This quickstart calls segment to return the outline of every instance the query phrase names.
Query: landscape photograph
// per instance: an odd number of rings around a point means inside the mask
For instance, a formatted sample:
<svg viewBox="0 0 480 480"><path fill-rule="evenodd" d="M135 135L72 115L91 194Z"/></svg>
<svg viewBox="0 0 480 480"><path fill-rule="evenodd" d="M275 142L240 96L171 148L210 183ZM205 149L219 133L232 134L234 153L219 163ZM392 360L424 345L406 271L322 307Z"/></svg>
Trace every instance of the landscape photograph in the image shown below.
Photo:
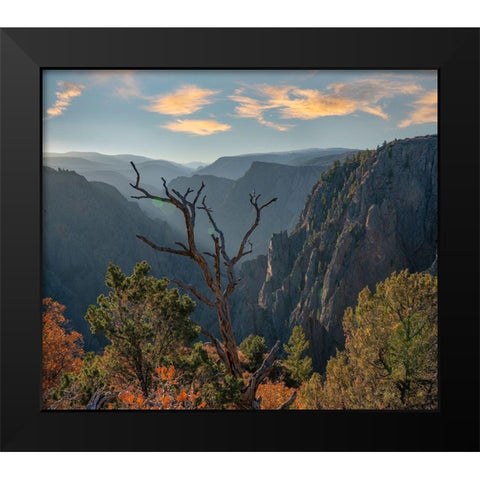
<svg viewBox="0 0 480 480"><path fill-rule="evenodd" d="M438 410L438 195L437 70L62 70L44 69L42 76L42 409L47 410Z"/></svg>

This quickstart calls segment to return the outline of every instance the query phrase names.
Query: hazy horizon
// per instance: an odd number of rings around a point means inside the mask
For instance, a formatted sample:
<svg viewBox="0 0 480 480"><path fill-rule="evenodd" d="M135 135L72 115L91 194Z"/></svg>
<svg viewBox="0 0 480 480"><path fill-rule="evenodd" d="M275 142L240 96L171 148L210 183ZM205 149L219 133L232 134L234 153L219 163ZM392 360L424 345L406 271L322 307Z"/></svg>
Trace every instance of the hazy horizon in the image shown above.
<svg viewBox="0 0 480 480"><path fill-rule="evenodd" d="M326 70L313 71L291 70L286 71L170 70L118 71L114 70L44 70L43 143L45 153L94 152L106 155L138 155L182 164L200 162L209 165L222 156L230 156L332 148L370 149L396 138L409 138L436 133L437 107L437 71L348 71Z"/></svg>
<svg viewBox="0 0 480 480"><path fill-rule="evenodd" d="M166 158L155 158L131 152L109 153L94 151L90 151L68 150L61 152L47 151L43 152L43 156L53 155L60 156L77 153L80 154L84 153L93 154L91 153L114 157L119 156L124 156L128 155L147 158L153 161L166 161L182 165L186 165L194 163L201 163L205 165L210 165L222 157L249 156L272 154L278 154L296 152L314 150L350 150L354 151L369 148L370 150L375 149L377 145L369 147L362 148L349 148L340 146L324 147L309 147L291 150L280 150L248 152L229 155L222 155L207 162L194 161L188 162L182 162Z"/></svg>

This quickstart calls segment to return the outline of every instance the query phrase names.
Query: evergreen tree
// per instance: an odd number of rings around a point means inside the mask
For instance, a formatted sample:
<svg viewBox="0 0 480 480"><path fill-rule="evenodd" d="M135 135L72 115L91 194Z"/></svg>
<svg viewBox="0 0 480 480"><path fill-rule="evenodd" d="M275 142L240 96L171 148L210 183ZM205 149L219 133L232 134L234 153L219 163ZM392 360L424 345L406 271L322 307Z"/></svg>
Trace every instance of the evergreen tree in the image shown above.
<svg viewBox="0 0 480 480"><path fill-rule="evenodd" d="M299 405L301 409L309 409L314 410L321 409L322 404L321 400L322 396L322 377L318 372L314 372L308 381L301 384L300 391L300 396Z"/></svg>
<svg viewBox="0 0 480 480"><path fill-rule="evenodd" d="M188 197L195 191L189 187L184 194L174 189L169 189L164 178L162 180L165 197L159 197L150 193L140 185L140 174L135 164L130 162L136 174L136 182L129 184L142 194L131 198L161 201L172 205L183 214L187 236L187 243L175 242L178 248L157 245L143 235L136 235L139 239L157 251L188 257L201 269L206 286L210 292L206 295L198 290L195 285L187 285L177 279L173 281L181 288L191 293L199 300L216 311L222 342L203 327L200 332L209 338L226 370L226 375L233 377L236 383L243 382L246 373L240 362L238 345L235 337L230 310L230 299L239 281L235 273L235 267L242 258L252 253L253 245L250 238L260 222L262 210L275 202L277 197L263 203L258 203L261 195L254 192L249 195L251 204L255 212L255 217L250 227L242 237L237 252L232 256L228 255L224 234L215 221L212 210L206 203L206 194L201 201L201 205L196 205L205 186L203 182L196 192L195 197ZM260 409L260 403L256 396L256 391L263 380L270 374L274 367L279 347L279 341L277 341L258 370L250 376L242 388L236 406L243 409ZM211 226L211 236L215 252L200 252L195 239L195 224L198 210L204 210ZM213 263L206 256L213 258Z"/></svg>
<svg viewBox="0 0 480 480"><path fill-rule="evenodd" d="M302 327L298 325L294 327L287 345L284 344L284 349L287 354L286 358L282 363L287 373L289 382L293 386L297 386L308 379L312 369L312 360L309 356L304 356L304 352L309 348L309 342L306 338Z"/></svg>
<svg viewBox="0 0 480 480"><path fill-rule="evenodd" d="M144 395L148 396L152 386L152 376L155 369L170 357L174 357L180 353L182 347L187 345L197 338L200 329L188 318L195 308L194 302L186 295L180 296L177 289L166 289L169 283L167 279L158 279L147 275L151 267L145 262L136 264L132 275L127 277L117 265L109 264L107 269L106 284L110 289L108 296L100 295L97 300L97 305L90 305L85 318L90 323L92 334L104 333L111 344L108 348L109 353L117 362L115 370L122 373L126 380L129 376L137 381Z"/></svg>
<svg viewBox="0 0 480 480"><path fill-rule="evenodd" d="M344 329L346 336L345 350L328 362L323 394L323 408L410 409L431 409L437 406L437 277L422 273L409 274L406 270L393 274L382 283L378 284L373 295L367 287L359 294L357 307L346 311L344 317Z"/></svg>
<svg viewBox="0 0 480 480"><path fill-rule="evenodd" d="M267 348L264 337L257 335L251 334L243 340L239 345L240 349L246 357L249 362L249 371L253 371L257 369L262 363L264 354L267 352Z"/></svg>

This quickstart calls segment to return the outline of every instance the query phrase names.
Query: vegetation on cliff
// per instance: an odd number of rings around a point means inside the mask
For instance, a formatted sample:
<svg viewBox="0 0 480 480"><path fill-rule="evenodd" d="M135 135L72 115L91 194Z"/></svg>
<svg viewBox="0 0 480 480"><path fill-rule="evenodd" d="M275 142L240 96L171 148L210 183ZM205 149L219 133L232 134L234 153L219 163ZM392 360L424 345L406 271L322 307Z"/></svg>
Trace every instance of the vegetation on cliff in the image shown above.
<svg viewBox="0 0 480 480"><path fill-rule="evenodd" d="M232 248L203 192L205 185L181 193L163 181L164 196L152 193L140 181L140 174L134 163L136 198L175 208L183 218L185 232L178 238L166 223L145 219L139 209L121 198L115 190L103 184L91 184L72 172L48 173L47 177L58 182L56 192L78 215L78 220L67 219L59 205L50 202L47 218L45 280L68 301L76 295L62 284L62 278L75 278L77 285L100 294L95 305L86 306L72 300L74 311L84 308L85 324L75 320L73 330L63 316L64 307L52 299L45 298L43 400L46 409L437 409L437 296L436 259L437 243L436 136L391 142L373 151L360 152L322 174L309 195L295 231L273 234L267 255L241 264L253 251L252 234L259 227L262 210L276 202L277 198L261 202L259 193L250 193L250 221ZM105 287L99 289L89 270L100 253L107 271ZM52 267L72 252L81 255L83 266L63 271ZM201 214L208 223L211 247L198 242L195 227ZM102 241L106 227L125 251L111 251ZM80 206L88 205L98 229L87 226ZM151 266L137 257L158 263L150 276ZM72 184L84 194L72 198Z"/></svg>

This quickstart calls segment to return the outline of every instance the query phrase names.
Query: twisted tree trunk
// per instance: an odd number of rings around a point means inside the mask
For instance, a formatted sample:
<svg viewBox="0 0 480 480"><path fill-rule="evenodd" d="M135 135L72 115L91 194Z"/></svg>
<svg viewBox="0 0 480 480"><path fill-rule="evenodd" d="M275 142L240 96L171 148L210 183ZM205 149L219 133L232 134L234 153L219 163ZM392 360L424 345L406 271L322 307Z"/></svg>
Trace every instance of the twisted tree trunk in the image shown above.
<svg viewBox="0 0 480 480"><path fill-rule="evenodd" d="M106 393L102 391L98 390L97 390L90 400L87 406L86 407L87 410L100 410L104 403L116 397L117 395L113 393Z"/></svg>
<svg viewBox="0 0 480 480"><path fill-rule="evenodd" d="M235 273L235 266L240 259L252 252L252 245L249 239L251 235L260 223L261 211L272 203L276 201L276 197L261 205L257 204L260 196L254 193L250 194L250 203L255 209L255 218L251 226L242 239L238 250L235 256L231 257L227 254L224 234L213 218L212 211L206 204L206 195L199 206L196 205L205 186L203 182L192 201L187 198L194 191L188 188L184 195L174 189L170 192L163 177L162 181L166 197L154 196L140 186L140 175L134 163L130 162L136 174L136 184L129 184L143 195L131 197L137 199L146 198L170 203L183 213L187 236L187 245L180 242L174 243L181 248L158 246L145 237L138 235L136 236L155 250L189 257L200 267L206 285L214 298L209 298L201 293L195 286L185 284L177 280L172 280L181 288L189 292L206 305L216 310L222 342L201 326L201 332L210 339L226 368L226 372L236 378L243 378L244 372L239 359L237 342L234 335L230 313L229 300L238 282ZM259 368L250 378L242 390L238 407L244 409L259 409L261 400L256 398L256 392L260 384L272 370L274 366L279 347L279 341L271 350ZM202 210L206 213L215 233L211 235L214 245L214 252L199 252L196 245L194 229L197 209ZM226 285L222 285L222 263L226 274ZM213 257L213 268L209 265L205 256ZM248 243L251 248L246 248Z"/></svg>
<svg viewBox="0 0 480 480"><path fill-rule="evenodd" d="M226 359L226 365L227 372L235 377L240 378L242 377L242 370L238 354L238 350L233 331L229 306L225 299L221 299L217 304L217 313L220 331L223 341L223 347Z"/></svg>
<svg viewBox="0 0 480 480"><path fill-rule="evenodd" d="M280 343L278 340L267 356L263 361L261 366L256 370L250 378L246 386L242 389L241 396L240 407L246 409L260 409L261 399L256 399L256 393L258 388L261 383L270 373L275 365L277 355Z"/></svg>

